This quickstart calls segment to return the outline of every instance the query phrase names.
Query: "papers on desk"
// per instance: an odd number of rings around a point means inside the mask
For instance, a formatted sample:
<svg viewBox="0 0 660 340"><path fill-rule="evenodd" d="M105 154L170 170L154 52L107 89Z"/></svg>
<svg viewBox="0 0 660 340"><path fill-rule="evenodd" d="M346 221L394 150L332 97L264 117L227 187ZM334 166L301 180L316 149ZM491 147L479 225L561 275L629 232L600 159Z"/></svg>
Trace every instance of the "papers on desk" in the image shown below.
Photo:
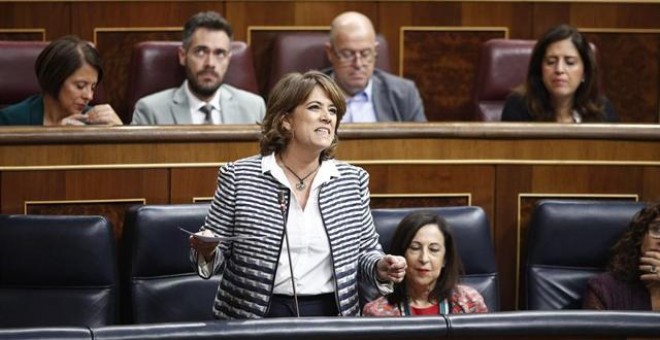
<svg viewBox="0 0 660 340"><path fill-rule="evenodd" d="M189 231L181 227L178 228L187 234L192 235L197 238L205 242L228 242L237 240L256 239L261 239L261 237L257 236L240 235L228 237L213 236L209 236L201 235Z"/></svg>

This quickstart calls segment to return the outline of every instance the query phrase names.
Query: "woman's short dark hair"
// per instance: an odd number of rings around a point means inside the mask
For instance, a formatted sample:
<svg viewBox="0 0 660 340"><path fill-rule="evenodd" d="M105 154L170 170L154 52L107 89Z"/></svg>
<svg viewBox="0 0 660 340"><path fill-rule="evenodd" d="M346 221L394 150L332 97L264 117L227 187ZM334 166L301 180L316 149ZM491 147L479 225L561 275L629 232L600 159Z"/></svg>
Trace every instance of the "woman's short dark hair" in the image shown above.
<svg viewBox="0 0 660 340"><path fill-rule="evenodd" d="M429 294L429 299L436 297L441 301L445 299L449 301L453 290L456 286L463 271L462 263L458 254L457 247L453 236L449 230L447 222L440 216L429 211L416 211L409 214L398 224L391 241L390 254L395 255L404 256L413 239L419 230L425 226L431 224L436 225L444 236L445 258L445 263L440 275L430 293ZM406 299L407 293L405 278L401 283L394 285L394 292L388 296L389 303L397 305Z"/></svg>
<svg viewBox="0 0 660 340"><path fill-rule="evenodd" d="M61 88L65 80L86 63L95 69L98 74L97 84L100 83L103 77L103 71L101 59L99 53L89 42L82 40L78 37L69 35L60 38L50 43L39 55L35 63L35 71L41 90L45 93L57 98Z"/></svg>
<svg viewBox="0 0 660 340"><path fill-rule="evenodd" d="M206 11L197 13L190 17L184 26L182 44L184 49L187 50L190 45L194 32L199 28L203 28L215 31L224 31L231 40L233 37L233 31L229 22L217 12L213 11Z"/></svg>
<svg viewBox="0 0 660 340"><path fill-rule="evenodd" d="M535 120L544 121L555 121L555 117L550 95L543 82L542 66L548 46L559 41L570 39L581 57L584 67L584 81L580 83L574 95L573 107L582 117L584 122L605 120L604 109L604 104L599 90L597 65L594 52L586 38L575 28L565 23L548 29L536 43L531 56L526 81L522 91L525 95L527 107Z"/></svg>
<svg viewBox="0 0 660 340"><path fill-rule="evenodd" d="M341 120L346 110L345 100L340 89L330 77L318 71L309 71L303 74L299 73L289 73L279 80L271 92L268 100L266 114L261 125L262 136L260 143L260 152L263 157L274 152L278 154L285 149L292 138L292 132L283 127L286 116L292 113L296 107L303 104L317 86L323 90L336 108L337 121L335 131L335 137L331 145L321 153L320 160L332 159L338 142L337 131Z"/></svg>
<svg viewBox="0 0 660 340"><path fill-rule="evenodd" d="M641 255L641 246L644 238L652 222L660 216L660 202L650 203L635 215L628 226L612 249L612 257L608 265L608 270L618 279L623 281L632 282L639 281L640 273L639 266Z"/></svg>

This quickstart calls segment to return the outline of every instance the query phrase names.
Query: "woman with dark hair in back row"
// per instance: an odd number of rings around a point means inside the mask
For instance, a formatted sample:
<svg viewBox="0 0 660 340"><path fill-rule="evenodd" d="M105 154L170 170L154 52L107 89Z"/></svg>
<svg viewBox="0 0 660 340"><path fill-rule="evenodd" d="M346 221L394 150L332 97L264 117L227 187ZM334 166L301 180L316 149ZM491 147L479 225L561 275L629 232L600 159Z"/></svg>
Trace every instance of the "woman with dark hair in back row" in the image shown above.
<svg viewBox="0 0 660 340"><path fill-rule="evenodd" d="M586 38L574 27L563 24L550 29L538 40L533 50L525 83L507 98L502 114L502 121L542 121L564 123L603 122L617 122L618 117L611 103L601 94L598 84L598 70L594 52Z"/></svg>
<svg viewBox="0 0 660 340"><path fill-rule="evenodd" d="M463 269L453 235L449 232L447 224L443 218L432 213L423 211L418 211L410 214L401 221L394 232L391 244L391 254L405 257L407 264L406 274L403 281L394 285L394 292L386 297L382 297L366 304L363 310L363 316L390 316L441 315L460 313L477 313L489 311L482 297L474 288L464 285L458 284L460 275Z"/></svg>
<svg viewBox="0 0 660 340"><path fill-rule="evenodd" d="M39 55L35 63L35 71L42 93L34 95L19 103L0 110L0 125L86 125L90 124L105 125L122 125L122 121L109 104L89 106L97 86L103 77L103 70L98 52L91 44L74 36L65 36L50 43Z"/></svg>

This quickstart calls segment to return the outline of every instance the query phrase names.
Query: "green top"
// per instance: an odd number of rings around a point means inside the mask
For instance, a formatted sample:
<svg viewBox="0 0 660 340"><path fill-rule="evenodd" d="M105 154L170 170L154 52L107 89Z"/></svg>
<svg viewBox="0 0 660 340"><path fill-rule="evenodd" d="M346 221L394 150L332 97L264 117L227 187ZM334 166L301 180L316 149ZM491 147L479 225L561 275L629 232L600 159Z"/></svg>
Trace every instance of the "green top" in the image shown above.
<svg viewBox="0 0 660 340"><path fill-rule="evenodd" d="M10 106L0 110L0 125L43 125L44 117L44 111L43 96L39 94L30 97L19 103Z"/></svg>

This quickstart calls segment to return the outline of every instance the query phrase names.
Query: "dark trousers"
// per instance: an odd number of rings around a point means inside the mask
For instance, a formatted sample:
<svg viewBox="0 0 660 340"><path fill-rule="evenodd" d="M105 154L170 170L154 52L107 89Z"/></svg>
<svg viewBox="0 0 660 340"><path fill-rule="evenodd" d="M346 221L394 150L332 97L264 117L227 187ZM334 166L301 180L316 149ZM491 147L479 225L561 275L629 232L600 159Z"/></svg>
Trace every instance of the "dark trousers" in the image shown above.
<svg viewBox="0 0 660 340"><path fill-rule="evenodd" d="M338 311L334 293L330 293L328 294L324 294L312 296L298 296L298 307L299 305L300 316L338 316ZM271 299L271 303L269 311L266 317L296 317L295 301L293 296L279 295L273 295Z"/></svg>

